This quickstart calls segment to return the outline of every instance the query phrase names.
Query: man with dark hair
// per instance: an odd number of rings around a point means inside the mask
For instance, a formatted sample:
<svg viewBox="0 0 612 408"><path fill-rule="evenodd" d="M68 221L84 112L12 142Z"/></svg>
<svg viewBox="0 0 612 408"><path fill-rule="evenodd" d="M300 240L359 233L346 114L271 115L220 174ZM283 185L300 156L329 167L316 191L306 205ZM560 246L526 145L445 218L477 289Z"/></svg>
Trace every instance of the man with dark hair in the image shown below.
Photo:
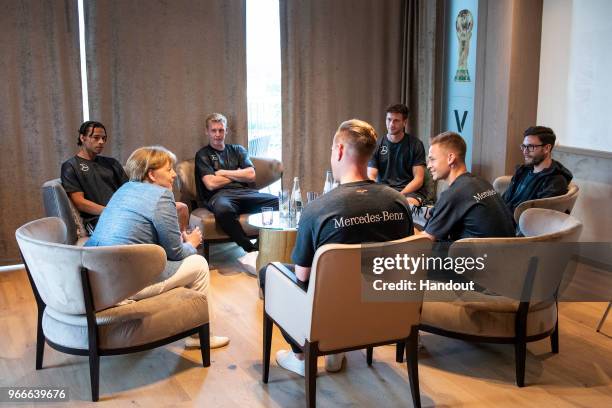
<svg viewBox="0 0 612 408"><path fill-rule="evenodd" d="M62 184L69 197L82 216L85 228L91 235L101 213L116 190L128 180L126 173L120 163L115 158L100 156L107 141L107 135L105 127L100 122L92 121L87 121L80 125L77 144L80 148L77 154L63 163L61 167L61 178Z"/></svg>
<svg viewBox="0 0 612 408"><path fill-rule="evenodd" d="M405 132L409 111L405 104L396 104L389 107L386 111L386 119L387 135L379 140L375 151L368 164L368 177L380 183L386 184L403 194L411 205L421 205L427 196L424 190L425 164L426 166L424 145L418 138Z"/></svg>
<svg viewBox="0 0 612 408"><path fill-rule="evenodd" d="M465 164L466 146L465 142L461 136L453 132L445 132L433 138L430 143L428 162L428 167L434 180L446 180L450 186L441 195L435 206L431 217L425 226L423 233L435 241L453 241L464 238L475 237L510 237L515 236L515 227L512 214L501 198L487 181L475 176L468 172Z"/></svg>
<svg viewBox="0 0 612 408"><path fill-rule="evenodd" d="M518 166L507 189L503 195L503 199L512 211L521 203L525 201L562 195L568 192L568 185L573 177L572 173L560 163L552 159L552 150L556 140L556 136L551 128L540 126L536 126L525 129L523 142L520 146L524 157L524 164Z"/></svg>
<svg viewBox="0 0 612 408"><path fill-rule="evenodd" d="M306 206L300 219L296 242L292 255L297 279L303 282L308 282L315 253L320 246L331 243L353 244L371 242L381 242L400 239L413 234L413 225L409 207L404 197L396 191L383 184L377 184L368 178L367 171L368 160L376 147L377 134L371 125L358 119L353 119L344 122L340 125L333 139L330 162L334 179L339 182L339 186ZM276 360L280 366L303 376L305 370L304 357L300 348L286 335L286 339L290 344L293 351L281 350L276 354ZM341 354L326 356L326 370L332 372L340 370L345 356ZM263 289L265 282L265 267L260 272L260 285Z"/></svg>
<svg viewBox="0 0 612 408"><path fill-rule="evenodd" d="M104 125L96 121L86 121L80 125L77 144L80 148L76 155L64 162L61 167L61 179L63 187L83 219L84 226L88 233L92 234L102 212L112 196L128 179L123 167L117 160L111 157L100 156L107 141L107 134ZM186 204L181 202L176 202L177 214L181 231L185 231L189 218L189 210Z"/></svg>
<svg viewBox="0 0 612 408"><path fill-rule="evenodd" d="M247 151L243 146L236 144L226 144L225 139L227 132L227 118L223 115L216 112L207 117L205 121L209 144L199 150L195 157L195 174L198 197L198 205L203 207L207 206L214 214L216 221L229 237L248 253L240 262L246 265L254 265L257 254L257 248L248 238L238 220L239 215L245 213L256 213L266 206L278 208L278 200L276 196L259 192L251 187L255 181L255 168L248 155ZM247 266L247 271L255 273L251 269Z"/></svg>

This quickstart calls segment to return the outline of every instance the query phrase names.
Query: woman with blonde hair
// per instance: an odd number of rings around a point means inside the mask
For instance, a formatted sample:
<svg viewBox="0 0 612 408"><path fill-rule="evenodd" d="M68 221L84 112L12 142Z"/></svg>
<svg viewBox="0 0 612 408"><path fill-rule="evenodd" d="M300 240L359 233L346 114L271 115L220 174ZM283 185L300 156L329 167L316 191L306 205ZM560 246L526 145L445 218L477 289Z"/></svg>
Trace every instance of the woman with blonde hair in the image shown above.
<svg viewBox="0 0 612 408"><path fill-rule="evenodd" d="M151 146L138 148L129 157L126 164L126 170L130 181L122 185L114 194L102 214L95 229L85 246L103 246L133 244L157 244L165 250L167 257L166 267L156 282L130 297L130 300L139 300L155 296L175 288L183 286L200 292L207 296L209 288L209 268L206 260L198 254L196 249L202 242L202 233L197 227L190 233L180 233L172 187L176 176L174 169L176 158L174 154L162 146ZM229 341L228 337L211 336L210 342L211 349L227 345ZM193 336L186 339L186 347L200 347L199 338Z"/></svg>

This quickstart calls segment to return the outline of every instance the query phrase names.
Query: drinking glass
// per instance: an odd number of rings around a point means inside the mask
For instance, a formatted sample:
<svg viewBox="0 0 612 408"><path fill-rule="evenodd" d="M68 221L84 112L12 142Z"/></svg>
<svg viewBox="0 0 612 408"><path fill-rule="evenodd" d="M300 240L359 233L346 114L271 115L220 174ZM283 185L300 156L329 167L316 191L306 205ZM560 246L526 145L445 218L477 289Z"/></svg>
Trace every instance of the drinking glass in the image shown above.
<svg viewBox="0 0 612 408"><path fill-rule="evenodd" d="M289 191L287 190L282 190L278 192L279 202L279 212L280 218L288 218L289 216L289 206L290 198Z"/></svg>
<svg viewBox="0 0 612 408"><path fill-rule="evenodd" d="M311 192L307 192L307 203L310 203L319 197L319 194L316 192L315 192L309 191Z"/></svg>
<svg viewBox="0 0 612 408"><path fill-rule="evenodd" d="M267 226L269 226L273 224L273 220L274 208L272 207L262 207L261 212L262 210L262 225Z"/></svg>

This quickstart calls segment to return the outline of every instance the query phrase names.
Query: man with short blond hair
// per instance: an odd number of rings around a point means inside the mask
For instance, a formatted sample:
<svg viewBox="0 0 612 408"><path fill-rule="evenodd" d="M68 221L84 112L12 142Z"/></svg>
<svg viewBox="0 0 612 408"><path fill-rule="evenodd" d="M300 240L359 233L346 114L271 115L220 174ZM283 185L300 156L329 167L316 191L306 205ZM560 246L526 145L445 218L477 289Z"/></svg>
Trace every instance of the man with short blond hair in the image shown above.
<svg viewBox="0 0 612 408"><path fill-rule="evenodd" d="M434 241L453 241L464 238L475 237L510 237L515 235L515 227L513 217L506 205L490 183L468 172L465 164L466 144L461 136L453 132L445 132L433 138L430 143L428 162L428 167L434 180L446 180L450 187L442 193L433 210L432 215L425 226L424 234Z"/></svg>
<svg viewBox="0 0 612 408"><path fill-rule="evenodd" d="M254 166L250 159L247 151L243 146L236 144L226 144L225 140L227 133L227 120L225 116L219 113L214 113L207 116L205 121L209 144L198 151L195 157L195 175L199 206L208 208L212 211L219 226L228 234L230 238L251 255L243 263L254 264L257 248L248 238L238 219L239 215L245 213L255 213L260 211L263 206L278 208L278 199L274 195L262 193L253 188L256 174Z"/></svg>
<svg viewBox="0 0 612 408"><path fill-rule="evenodd" d="M337 243L351 244L389 241L403 238L413 234L413 225L409 207L404 197L398 192L383 184L378 184L368 178L367 165L369 158L376 147L377 134L373 127L366 122L356 119L341 122L333 138L330 161L333 175L339 186L306 206L300 219L295 247L292 254L296 276L300 281L308 282L313 261L316 250L324 244ZM305 369L303 353L298 345L292 343L290 337L285 336L293 351L281 350L276 354L276 359L280 366L303 376ZM345 356L341 354L326 356L326 370L332 372L340 370ZM260 271L260 284L263 290L265 283L265 268ZM351 219L360 220L357 222L345 222Z"/></svg>

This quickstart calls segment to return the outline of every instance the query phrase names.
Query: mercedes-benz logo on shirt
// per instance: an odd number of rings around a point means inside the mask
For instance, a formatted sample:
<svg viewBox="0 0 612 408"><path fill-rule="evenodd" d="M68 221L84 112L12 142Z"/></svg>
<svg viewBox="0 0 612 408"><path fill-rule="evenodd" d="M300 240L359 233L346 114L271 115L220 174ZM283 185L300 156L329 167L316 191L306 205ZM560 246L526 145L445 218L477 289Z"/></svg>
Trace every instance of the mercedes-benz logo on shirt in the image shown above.
<svg viewBox="0 0 612 408"><path fill-rule="evenodd" d="M386 155L388 152L388 147L386 145L382 145L384 146L381 146L380 153L382 155Z"/></svg>
<svg viewBox="0 0 612 408"><path fill-rule="evenodd" d="M85 163L80 163L80 165L81 171L86 172L90 169L89 168L87 164Z"/></svg>

